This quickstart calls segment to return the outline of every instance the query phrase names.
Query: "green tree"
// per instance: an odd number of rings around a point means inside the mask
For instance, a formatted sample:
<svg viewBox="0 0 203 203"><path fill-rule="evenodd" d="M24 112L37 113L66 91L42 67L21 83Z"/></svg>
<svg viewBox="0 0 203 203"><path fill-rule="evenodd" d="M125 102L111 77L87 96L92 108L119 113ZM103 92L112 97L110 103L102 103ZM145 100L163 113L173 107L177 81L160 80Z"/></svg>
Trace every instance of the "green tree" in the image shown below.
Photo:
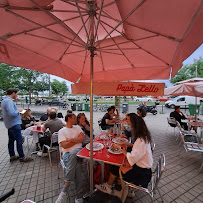
<svg viewBox="0 0 203 203"><path fill-rule="evenodd" d="M51 85L52 93L58 96L58 95L62 95L63 96L68 92L68 88L65 82L66 81L61 82L55 79L54 79L52 83L51 81Z"/></svg>
<svg viewBox="0 0 203 203"><path fill-rule="evenodd" d="M15 68L6 64L2 64L4 63L0 64L0 90L1 94L5 94L3 93L9 88L10 88L14 87L13 80L12 76L14 71L15 71Z"/></svg>
<svg viewBox="0 0 203 203"><path fill-rule="evenodd" d="M197 77L202 78L203 76L203 60L201 57L197 60L194 60L194 63L190 65L184 65L170 81L170 82L174 84L180 81L186 80L192 78L196 77L196 63L197 65Z"/></svg>
<svg viewBox="0 0 203 203"><path fill-rule="evenodd" d="M48 90L48 82L45 80L47 76L46 75L46 74L36 71L22 68L17 68L13 75L14 81L15 86L20 90L29 94L29 100L31 104L31 95L34 91L37 92Z"/></svg>

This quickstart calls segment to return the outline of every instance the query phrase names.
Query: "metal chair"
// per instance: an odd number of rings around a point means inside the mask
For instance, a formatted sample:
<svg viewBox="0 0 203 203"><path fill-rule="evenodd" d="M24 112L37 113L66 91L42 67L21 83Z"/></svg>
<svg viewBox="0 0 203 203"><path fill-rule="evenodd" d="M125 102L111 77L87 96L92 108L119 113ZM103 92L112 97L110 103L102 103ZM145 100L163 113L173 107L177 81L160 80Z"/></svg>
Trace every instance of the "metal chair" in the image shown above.
<svg viewBox="0 0 203 203"><path fill-rule="evenodd" d="M177 128L177 122L175 118L173 117L169 117L168 119L167 117L168 125L169 126L170 126L174 128L174 136L176 136L175 131L176 126ZM167 129L168 131L168 128Z"/></svg>
<svg viewBox="0 0 203 203"><path fill-rule="evenodd" d="M203 144L196 143L192 142L185 142L184 136L182 132L180 132L180 137L183 144L183 146L186 152L192 151L201 152L202 154L201 153L202 159L202 163L199 170L200 173L203 167ZM179 156L180 154L182 150L182 148L179 153Z"/></svg>
<svg viewBox="0 0 203 203"><path fill-rule="evenodd" d="M98 124L101 131L102 129L101 128L101 124L102 120L101 117L98 121Z"/></svg>
<svg viewBox="0 0 203 203"><path fill-rule="evenodd" d="M159 190L158 185L161 177L165 168L165 156L164 154L160 154L162 155L160 156L157 164L156 167L155 171L153 172L154 176L153 174L150 184L151 182L151 189L144 188L133 184L128 182L124 181L126 185L127 186L128 186L133 189L145 192L146 193L150 196L151 200L152 203L153 201L153 199L155 191L157 190L162 200L162 202L164 202L163 198Z"/></svg>
<svg viewBox="0 0 203 203"><path fill-rule="evenodd" d="M60 177L59 178L60 170L61 165L63 169L63 172L66 168L66 167L63 161L63 151L61 146L59 143L59 154L60 160L58 170L58 180Z"/></svg>
<svg viewBox="0 0 203 203"><path fill-rule="evenodd" d="M49 158L51 167L52 167L51 155L51 151L52 152L59 150L57 148L52 146L53 143L58 142L58 132L54 132L51 136L50 140L51 138L51 141L50 146L44 144L43 147L42 151L43 153L45 147L48 151Z"/></svg>
<svg viewBox="0 0 203 203"><path fill-rule="evenodd" d="M198 143L199 142L198 138L198 134L196 132L188 131L183 129L178 121L175 122L177 122L177 126L182 134L183 134L185 142L186 141ZM178 140L178 136L177 139L175 140Z"/></svg>
<svg viewBox="0 0 203 203"><path fill-rule="evenodd" d="M152 139L150 144L151 146L151 150L153 154L155 147L155 143L154 139Z"/></svg>

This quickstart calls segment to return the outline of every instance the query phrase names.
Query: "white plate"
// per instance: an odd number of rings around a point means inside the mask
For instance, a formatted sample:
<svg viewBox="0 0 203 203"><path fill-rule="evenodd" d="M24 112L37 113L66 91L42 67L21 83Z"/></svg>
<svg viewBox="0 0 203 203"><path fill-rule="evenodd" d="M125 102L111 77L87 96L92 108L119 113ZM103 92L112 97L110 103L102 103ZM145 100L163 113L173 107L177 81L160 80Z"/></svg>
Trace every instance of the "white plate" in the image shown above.
<svg viewBox="0 0 203 203"><path fill-rule="evenodd" d="M102 140L110 140L109 136L105 135L101 135L100 138Z"/></svg>
<svg viewBox="0 0 203 203"><path fill-rule="evenodd" d="M101 143L97 142L93 142L93 151L98 151L104 148L104 145ZM90 144L89 142L86 146L87 149L90 150Z"/></svg>
<svg viewBox="0 0 203 203"><path fill-rule="evenodd" d="M108 152L109 152L113 154L122 154L122 152L120 150L118 151L113 152L109 147Z"/></svg>
<svg viewBox="0 0 203 203"><path fill-rule="evenodd" d="M117 144L122 144L118 141L127 142L129 141L125 138L117 137L119 138L113 138L112 141Z"/></svg>

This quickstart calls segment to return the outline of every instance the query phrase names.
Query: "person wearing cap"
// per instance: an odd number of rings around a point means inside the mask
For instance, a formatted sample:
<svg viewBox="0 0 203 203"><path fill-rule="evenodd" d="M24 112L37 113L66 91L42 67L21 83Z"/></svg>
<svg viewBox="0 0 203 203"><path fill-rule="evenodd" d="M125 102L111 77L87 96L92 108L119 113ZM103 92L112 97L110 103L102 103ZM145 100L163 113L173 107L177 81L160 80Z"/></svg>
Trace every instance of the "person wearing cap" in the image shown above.
<svg viewBox="0 0 203 203"><path fill-rule="evenodd" d="M174 111L170 113L170 117L172 117L176 119L176 121L178 121L183 128L184 130L188 130L188 126L187 123L181 121L182 119L186 119L185 115L180 111L180 106L175 106L175 110Z"/></svg>
<svg viewBox="0 0 203 203"><path fill-rule="evenodd" d="M21 120L20 113L17 108L13 100L17 99L18 94L18 90L14 89L15 88L11 88L7 90L6 97L2 102L1 105L3 117L3 119L5 126L8 130L8 149L10 157L10 161L14 161L18 159L20 159L20 162L28 162L33 160L33 159L26 157L25 157L22 146L23 140L21 132L21 126L22 122ZM15 156L14 143L16 140L17 151L19 155L20 156Z"/></svg>

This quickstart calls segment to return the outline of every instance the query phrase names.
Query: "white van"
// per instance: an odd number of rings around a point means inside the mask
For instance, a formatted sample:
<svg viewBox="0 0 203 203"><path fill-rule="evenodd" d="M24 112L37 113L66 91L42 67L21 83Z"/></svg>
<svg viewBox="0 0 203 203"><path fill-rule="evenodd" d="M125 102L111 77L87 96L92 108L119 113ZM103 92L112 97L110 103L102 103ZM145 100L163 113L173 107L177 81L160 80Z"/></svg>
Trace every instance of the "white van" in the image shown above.
<svg viewBox="0 0 203 203"><path fill-rule="evenodd" d="M165 106L169 108L174 108L176 106L188 107L189 104L195 104L195 99L196 97L190 96L178 96L176 97L171 100L169 100L165 102ZM200 104L200 102L202 99L203 98L197 97L197 103L198 104Z"/></svg>

